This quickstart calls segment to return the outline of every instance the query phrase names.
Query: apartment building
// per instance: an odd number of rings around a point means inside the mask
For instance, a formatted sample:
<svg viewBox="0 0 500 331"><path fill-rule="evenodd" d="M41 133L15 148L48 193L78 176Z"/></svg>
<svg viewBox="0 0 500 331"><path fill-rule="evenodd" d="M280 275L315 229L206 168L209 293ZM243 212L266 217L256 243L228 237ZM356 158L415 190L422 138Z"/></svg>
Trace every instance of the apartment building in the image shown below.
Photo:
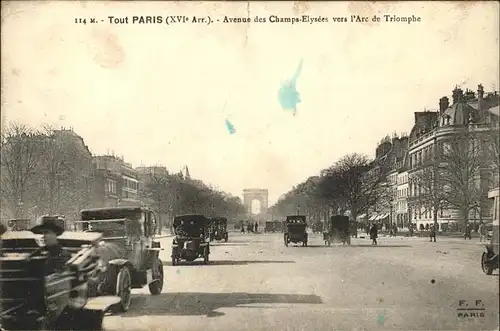
<svg viewBox="0 0 500 331"><path fill-rule="evenodd" d="M428 169L429 165L442 153L450 140L462 137L464 132L472 132L477 137L485 137L498 127L498 114L499 96L497 92L485 94L482 85L478 85L477 93L469 90L464 91L456 87L452 92L452 102L450 106L448 97L444 96L439 101L439 111L433 111L415 112L415 123L409 136L409 167L408 171L409 205L410 220L418 226L433 223L433 210L428 206L424 206L426 195L425 191L417 179L424 169ZM488 162L484 162L476 178L477 188L483 195L487 196L487 191L495 177L495 173L498 174L498 169ZM442 206L438 211L438 225L440 230L444 230L449 226L463 221L457 209ZM480 204L469 213L469 220L475 222L487 217L489 207L487 198L480 200ZM470 148L477 148L482 151L487 151L486 140L476 139L478 144L472 143ZM453 189L451 186L446 189Z"/></svg>

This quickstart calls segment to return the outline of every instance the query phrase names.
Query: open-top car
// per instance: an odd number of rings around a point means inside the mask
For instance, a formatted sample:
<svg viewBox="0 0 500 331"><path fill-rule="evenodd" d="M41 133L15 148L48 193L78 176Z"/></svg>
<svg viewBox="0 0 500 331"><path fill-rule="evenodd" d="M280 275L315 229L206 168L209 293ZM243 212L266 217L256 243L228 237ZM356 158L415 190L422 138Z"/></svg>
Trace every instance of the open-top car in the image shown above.
<svg viewBox="0 0 500 331"><path fill-rule="evenodd" d="M209 220L203 215L181 215L174 218L173 226L175 238L173 239L172 248L172 265L177 265L182 260L191 262L198 258L202 257L204 261L204 264L208 264L210 251L209 236Z"/></svg>
<svg viewBox="0 0 500 331"><path fill-rule="evenodd" d="M1 238L2 244L0 255L0 324L2 329L7 330L101 330L104 313L111 307L121 301L117 296L93 297L88 293L88 284L102 272L102 264L97 250L98 244L102 237L100 233L85 233L71 232L63 233L59 238L60 245L72 255L61 270L54 270L49 267L47 254L42 237L29 231L14 231L3 234Z"/></svg>
<svg viewBox="0 0 500 331"><path fill-rule="evenodd" d="M215 217L210 220L210 241L218 240L223 240L226 242L228 241L227 220L227 218L223 217Z"/></svg>
<svg viewBox="0 0 500 331"><path fill-rule="evenodd" d="M121 299L120 303L112 308L118 311L124 312L130 308L131 300L131 290L148 286L151 294L156 295L161 293L163 286L163 264L159 257L160 243L154 240L155 232L155 226L154 213L147 208L139 207L112 207L106 208L85 209L80 212L81 220L76 222L81 230L87 232L98 232L103 234L103 242L98 246L99 253L107 267L107 271L92 283L90 289L98 295L118 295Z"/></svg>
<svg viewBox="0 0 500 331"><path fill-rule="evenodd" d="M308 240L308 235L306 229L307 227L306 216L300 215L295 215L291 216L286 216L286 229L284 235L284 242L285 246L288 246L290 242L295 243L301 242L303 246L307 246Z"/></svg>
<svg viewBox="0 0 500 331"><path fill-rule="evenodd" d="M11 232L12 231L26 231L30 229L31 227L31 223L32 223L30 219L13 219L8 221L8 226Z"/></svg>
<svg viewBox="0 0 500 331"><path fill-rule="evenodd" d="M493 199L493 214L492 231L491 236L488 240L488 242L485 246L485 250L482 255L481 262L481 266L484 273L488 275L492 274L494 270L499 268L499 233L500 203L500 199L499 188L497 188L488 192L488 198Z"/></svg>
<svg viewBox="0 0 500 331"><path fill-rule="evenodd" d="M325 245L331 246L332 243L339 243L346 244L350 245L351 242L349 217L341 215L336 215L331 217L327 225L327 230L323 234L323 238L325 242Z"/></svg>

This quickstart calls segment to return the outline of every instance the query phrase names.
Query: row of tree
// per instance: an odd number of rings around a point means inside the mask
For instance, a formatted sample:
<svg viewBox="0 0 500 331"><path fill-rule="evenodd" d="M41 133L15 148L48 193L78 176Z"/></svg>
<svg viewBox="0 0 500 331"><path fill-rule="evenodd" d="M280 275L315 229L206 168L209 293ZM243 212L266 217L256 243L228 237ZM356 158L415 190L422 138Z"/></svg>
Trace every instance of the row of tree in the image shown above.
<svg viewBox="0 0 500 331"><path fill-rule="evenodd" d="M412 173L409 177L409 185L408 210L430 211L435 222L438 218L438 212L446 208L456 210L461 220L468 221L472 210L477 210L480 216L489 210L490 203L487 199L487 189L498 185L499 153L499 136L498 125L493 125L484 130L472 130L467 127L444 143L437 145L431 153L416 164L406 164L412 168ZM321 171L319 175L308 178L281 197L270 210L276 215L282 216L294 214L300 209L300 213L308 215L314 220L328 219L331 214L348 214L354 221L360 214L368 214L378 210L391 210L398 198L394 183L389 182L389 173L396 171L408 171L408 168L396 167L392 158L382 156L373 161L364 155L354 153L343 157L330 167ZM409 219L413 219L413 215L409 214Z"/></svg>
<svg viewBox="0 0 500 331"><path fill-rule="evenodd" d="M2 131L0 145L0 208L2 221L14 218L32 218L46 214L63 214L71 218L77 217L79 209L92 207L93 195L97 194L95 173L92 163L92 154L84 143L83 139L70 130L59 130L49 127L39 129L16 123L7 123ZM244 208L240 200L201 182L187 178L181 174L172 174L166 172L148 176L140 187L140 199L148 205L152 206L157 212L171 216L182 213L201 213L207 215L224 215L229 218L234 217L244 212Z"/></svg>
<svg viewBox="0 0 500 331"><path fill-rule="evenodd" d="M198 180L193 180L185 176L181 173L170 173L166 171L160 172L152 172L144 177L144 185L140 193L143 201L147 201L150 206L155 210L158 215L166 215L170 220L173 215L188 214L202 214L208 217L218 216L222 216L226 217L230 220L237 218L245 213L245 209L239 197L235 197L225 192L219 190Z"/></svg>
<svg viewBox="0 0 500 331"><path fill-rule="evenodd" d="M313 220L326 219L332 214L349 214L353 220L359 215L368 212L370 208L374 206L376 202L381 200L380 192L389 169L388 165L384 161L378 162L373 161L364 155L353 153L343 157L330 167L321 171L320 175L311 177L298 185L281 197L271 210L274 215L284 216L294 214L298 212L309 215Z"/></svg>
<svg viewBox="0 0 500 331"><path fill-rule="evenodd" d="M14 123L8 123L2 130L0 145L0 191L2 219L9 218L19 218L45 214L67 214L84 207L88 203L89 176L91 164L91 155L86 146L71 135L57 134L55 130L49 127L38 129L25 125Z"/></svg>

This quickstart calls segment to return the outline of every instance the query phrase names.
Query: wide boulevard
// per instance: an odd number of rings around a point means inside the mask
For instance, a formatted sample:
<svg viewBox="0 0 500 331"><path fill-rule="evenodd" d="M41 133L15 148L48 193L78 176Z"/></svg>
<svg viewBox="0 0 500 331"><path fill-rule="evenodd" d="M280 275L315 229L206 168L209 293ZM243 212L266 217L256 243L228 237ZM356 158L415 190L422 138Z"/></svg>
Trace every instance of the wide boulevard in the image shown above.
<svg viewBox="0 0 500 331"><path fill-rule="evenodd" d="M481 270L480 259L483 248L478 241L438 237L438 243L431 243L425 238L381 237L378 246L371 246L369 239L353 239L351 246L339 246L325 247L321 236L310 234L309 247L283 246L283 234L242 234L229 232L229 243L213 243L209 265L203 265L199 262L175 266L170 264L170 245L172 238L162 238L165 283L162 295L151 296L146 288L133 291L132 308L125 314L105 317L105 330L240 330L307 330L311 331L332 330L495 330L498 325L498 273L488 277Z"/></svg>

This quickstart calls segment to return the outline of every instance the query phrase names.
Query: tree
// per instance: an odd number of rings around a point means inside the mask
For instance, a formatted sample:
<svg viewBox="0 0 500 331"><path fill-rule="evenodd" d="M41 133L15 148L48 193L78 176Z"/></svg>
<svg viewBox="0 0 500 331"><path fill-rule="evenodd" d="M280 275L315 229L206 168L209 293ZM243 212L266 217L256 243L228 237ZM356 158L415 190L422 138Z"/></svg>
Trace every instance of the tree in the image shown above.
<svg viewBox="0 0 500 331"><path fill-rule="evenodd" d="M91 155L87 148L76 139L72 131L60 131L47 126L34 138L38 143L37 156L37 163L35 169L35 175L30 182L30 190L29 201L31 205L43 214L75 214L81 209L87 206L89 198L89 180Z"/></svg>
<svg viewBox="0 0 500 331"><path fill-rule="evenodd" d="M384 160L371 162L367 156L354 153L345 156L335 163L335 165L327 169L322 173L320 186L324 196L339 206L341 210L349 210L351 217L354 221L359 214L367 212L369 207L373 206L378 201L377 193L387 176L388 168Z"/></svg>
<svg viewBox="0 0 500 331"><path fill-rule="evenodd" d="M443 188L446 193L446 201L448 205L459 211L461 219L467 224L470 211L480 206L482 193L478 184L478 178L480 175L480 170L484 162L483 154L480 148L480 141L475 133L470 131L469 127L465 127L461 133L455 135L449 140L444 143L439 160L443 170L440 174L443 184Z"/></svg>
<svg viewBox="0 0 500 331"><path fill-rule="evenodd" d="M172 212L172 216L191 213L202 214L208 217L217 216L223 216L229 219L236 217L244 212L244 207L239 198L230 196L230 195L200 181L184 177L181 173L175 174L171 174L166 171L162 173L149 174L145 179L146 184L140 195L149 198L151 205L156 212L168 214Z"/></svg>
<svg viewBox="0 0 500 331"><path fill-rule="evenodd" d="M413 187L416 193L416 197L412 199L411 204L414 208L418 208L423 207L425 211L430 211L433 216L433 220L436 225L438 217L438 211L448 206L448 198L447 193L444 189L443 181L441 179L441 174L443 173L443 169L440 165L440 161L435 154L431 159L427 162L422 169L415 173L412 177L410 186Z"/></svg>
<svg viewBox="0 0 500 331"><path fill-rule="evenodd" d="M37 163L38 145L39 141L35 139L38 135L37 131L25 125L14 123L8 123L2 132L0 144L0 165L1 187L0 191L2 203L9 211L8 214L16 218L23 217L23 206L28 188L29 180L34 176Z"/></svg>

